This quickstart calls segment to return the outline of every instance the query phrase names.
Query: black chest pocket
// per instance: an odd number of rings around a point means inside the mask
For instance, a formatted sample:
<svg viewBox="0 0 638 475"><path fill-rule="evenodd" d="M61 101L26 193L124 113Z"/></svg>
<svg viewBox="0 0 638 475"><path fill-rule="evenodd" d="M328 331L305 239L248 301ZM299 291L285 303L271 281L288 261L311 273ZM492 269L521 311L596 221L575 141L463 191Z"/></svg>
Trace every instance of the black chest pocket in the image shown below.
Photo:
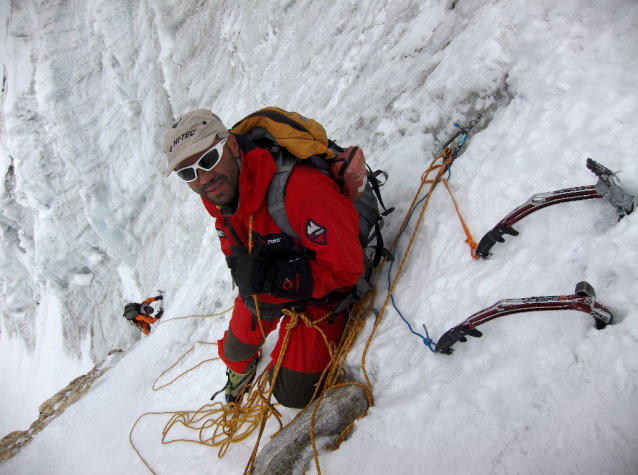
<svg viewBox="0 0 638 475"><path fill-rule="evenodd" d="M262 236L257 233L253 232L253 242L256 250L262 257L268 261L273 261L293 258L299 255L301 251L300 247L296 245L294 239L285 233L273 233Z"/></svg>

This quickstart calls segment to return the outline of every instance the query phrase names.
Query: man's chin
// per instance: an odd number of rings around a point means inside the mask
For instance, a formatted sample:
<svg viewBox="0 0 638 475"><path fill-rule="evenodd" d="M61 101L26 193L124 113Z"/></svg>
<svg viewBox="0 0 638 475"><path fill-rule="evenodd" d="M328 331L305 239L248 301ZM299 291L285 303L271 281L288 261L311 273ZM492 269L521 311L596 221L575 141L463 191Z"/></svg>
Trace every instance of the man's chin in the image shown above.
<svg viewBox="0 0 638 475"><path fill-rule="evenodd" d="M225 206L231 203L234 198L234 194L230 193L218 193L212 194L204 193L200 195L209 201L215 205L221 207Z"/></svg>

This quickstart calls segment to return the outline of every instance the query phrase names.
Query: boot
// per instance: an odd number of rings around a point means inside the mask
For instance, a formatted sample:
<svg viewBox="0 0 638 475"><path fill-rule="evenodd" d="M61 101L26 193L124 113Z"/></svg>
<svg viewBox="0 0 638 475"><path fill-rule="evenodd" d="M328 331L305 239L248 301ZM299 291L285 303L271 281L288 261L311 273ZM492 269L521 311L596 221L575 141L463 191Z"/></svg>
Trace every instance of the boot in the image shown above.
<svg viewBox="0 0 638 475"><path fill-rule="evenodd" d="M228 379L224 387L213 395L211 399L212 400L220 393L224 390L225 396L225 401L228 403L235 403L239 398L240 393L247 393L250 391L250 387L255 377L258 364L258 358L254 358L248 365L245 373L241 374L235 372L227 368L226 373Z"/></svg>

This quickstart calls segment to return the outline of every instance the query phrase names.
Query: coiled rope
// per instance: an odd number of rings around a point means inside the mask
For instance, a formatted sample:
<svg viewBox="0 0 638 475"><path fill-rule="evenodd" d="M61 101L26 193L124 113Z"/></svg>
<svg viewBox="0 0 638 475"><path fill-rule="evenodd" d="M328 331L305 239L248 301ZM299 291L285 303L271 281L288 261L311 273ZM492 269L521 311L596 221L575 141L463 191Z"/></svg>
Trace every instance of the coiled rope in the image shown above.
<svg viewBox="0 0 638 475"><path fill-rule="evenodd" d="M143 417L150 415L172 415L171 419L163 431L162 443L165 444L178 441L177 440L169 441L165 440L168 431L176 421L173 421L173 419L185 414L192 414L192 420L198 419L198 411L186 411L181 413L169 412L151 412L142 414L136 421L129 434L129 441L132 447L136 452L141 460L147 467L151 473L156 474L143 457L133 442L132 436L136 426ZM187 351L171 366L161 374L155 381L152 386L152 390L156 391L172 384L179 378L207 362L220 359L218 358L206 359L195 366L180 374L168 383L156 388L155 385L165 374L178 365L181 360L185 358L187 354L194 350L195 345ZM234 308L234 306L220 313L208 315L192 315L183 317L179 317L161 321L157 326L168 322L190 318L207 318L219 316L227 313ZM198 344L203 344L216 345L216 343L202 342L198 342Z"/></svg>

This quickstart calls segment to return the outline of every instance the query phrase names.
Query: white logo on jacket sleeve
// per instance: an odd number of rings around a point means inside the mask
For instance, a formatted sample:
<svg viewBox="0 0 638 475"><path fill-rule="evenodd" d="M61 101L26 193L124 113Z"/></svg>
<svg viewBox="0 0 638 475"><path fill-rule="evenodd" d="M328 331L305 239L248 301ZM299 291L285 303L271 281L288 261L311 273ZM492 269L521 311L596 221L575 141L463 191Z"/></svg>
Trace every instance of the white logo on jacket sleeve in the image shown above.
<svg viewBox="0 0 638 475"><path fill-rule="evenodd" d="M308 219L306 226L306 237L312 242L316 244L325 245L327 232L326 228L316 223L312 219Z"/></svg>

